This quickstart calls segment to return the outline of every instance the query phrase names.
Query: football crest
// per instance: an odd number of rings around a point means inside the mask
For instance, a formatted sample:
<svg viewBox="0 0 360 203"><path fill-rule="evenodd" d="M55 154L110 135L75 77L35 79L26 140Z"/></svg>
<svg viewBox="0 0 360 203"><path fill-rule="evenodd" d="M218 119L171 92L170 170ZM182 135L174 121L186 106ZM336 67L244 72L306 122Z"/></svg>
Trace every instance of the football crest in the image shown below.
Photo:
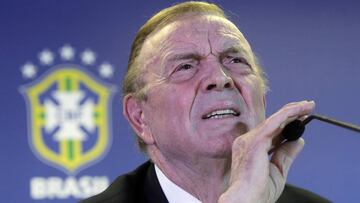
<svg viewBox="0 0 360 203"><path fill-rule="evenodd" d="M23 93L27 101L28 119L29 142L34 152L40 159L69 173L73 173L93 163L105 154L111 142L110 115L110 108L112 96L111 88L83 69L73 64L61 64L52 68L44 75L23 89Z"/></svg>

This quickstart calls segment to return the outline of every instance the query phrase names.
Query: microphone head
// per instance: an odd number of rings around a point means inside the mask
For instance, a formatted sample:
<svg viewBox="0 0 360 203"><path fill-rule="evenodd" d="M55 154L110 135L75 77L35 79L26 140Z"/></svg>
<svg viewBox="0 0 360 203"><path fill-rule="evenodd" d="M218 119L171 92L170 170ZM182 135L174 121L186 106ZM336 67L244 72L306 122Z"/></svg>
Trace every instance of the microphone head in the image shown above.
<svg viewBox="0 0 360 203"><path fill-rule="evenodd" d="M295 120L286 125L282 132L282 136L288 141L294 141L300 138L301 137L305 130L305 126L302 121L298 120Z"/></svg>

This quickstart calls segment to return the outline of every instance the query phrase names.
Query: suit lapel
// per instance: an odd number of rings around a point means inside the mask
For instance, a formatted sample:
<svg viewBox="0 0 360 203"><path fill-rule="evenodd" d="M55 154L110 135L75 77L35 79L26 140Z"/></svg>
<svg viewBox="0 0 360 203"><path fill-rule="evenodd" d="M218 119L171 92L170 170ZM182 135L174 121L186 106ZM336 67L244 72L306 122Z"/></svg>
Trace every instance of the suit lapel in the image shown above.
<svg viewBox="0 0 360 203"><path fill-rule="evenodd" d="M167 200L165 195L161 188L160 184L156 175L154 164L152 163L148 169L147 171L146 178L144 186L145 196L149 203L168 203L168 200Z"/></svg>

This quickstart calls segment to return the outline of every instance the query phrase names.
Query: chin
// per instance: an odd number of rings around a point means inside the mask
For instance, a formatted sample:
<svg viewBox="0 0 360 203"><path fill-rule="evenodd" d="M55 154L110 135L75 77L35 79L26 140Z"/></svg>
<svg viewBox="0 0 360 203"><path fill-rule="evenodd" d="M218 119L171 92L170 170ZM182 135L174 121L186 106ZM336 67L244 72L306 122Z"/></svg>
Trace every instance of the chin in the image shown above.
<svg viewBox="0 0 360 203"><path fill-rule="evenodd" d="M205 145L201 146L203 147L202 151L206 152L207 155L212 157L215 158L231 158L232 148L233 141L237 138L232 134L228 133L224 134L219 135L214 135L210 137L209 136L210 140L207 141Z"/></svg>

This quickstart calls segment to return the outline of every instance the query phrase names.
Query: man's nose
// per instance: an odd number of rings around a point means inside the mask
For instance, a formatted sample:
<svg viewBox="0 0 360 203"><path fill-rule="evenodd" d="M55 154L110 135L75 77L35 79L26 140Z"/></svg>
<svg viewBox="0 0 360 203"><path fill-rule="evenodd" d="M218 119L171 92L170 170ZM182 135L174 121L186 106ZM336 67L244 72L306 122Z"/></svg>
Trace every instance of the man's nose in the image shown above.
<svg viewBox="0 0 360 203"><path fill-rule="evenodd" d="M220 64L215 67L212 67L208 74L203 82L203 90L208 91L214 91L212 90L218 91L222 91L226 89L233 89L234 87L234 82L227 72L223 70L225 69L223 68Z"/></svg>

